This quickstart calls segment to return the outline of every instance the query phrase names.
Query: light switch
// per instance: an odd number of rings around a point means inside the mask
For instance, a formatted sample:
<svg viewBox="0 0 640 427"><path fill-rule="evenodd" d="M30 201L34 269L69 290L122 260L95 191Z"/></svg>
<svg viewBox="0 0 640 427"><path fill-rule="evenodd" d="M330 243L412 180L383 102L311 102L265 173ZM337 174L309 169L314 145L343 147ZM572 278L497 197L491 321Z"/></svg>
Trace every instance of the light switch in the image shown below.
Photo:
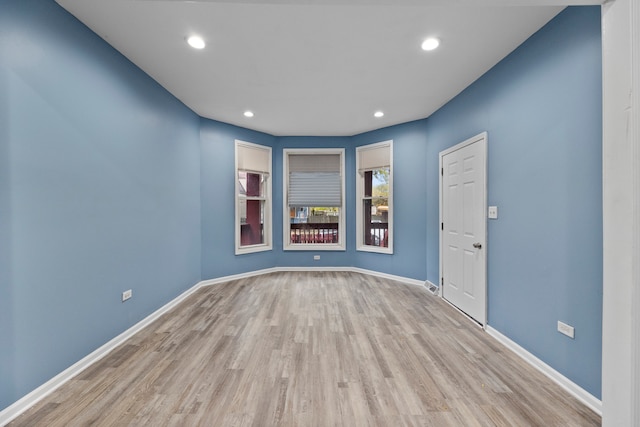
<svg viewBox="0 0 640 427"><path fill-rule="evenodd" d="M488 218L491 219L497 219L498 217L498 207L496 206L489 206L488 211Z"/></svg>

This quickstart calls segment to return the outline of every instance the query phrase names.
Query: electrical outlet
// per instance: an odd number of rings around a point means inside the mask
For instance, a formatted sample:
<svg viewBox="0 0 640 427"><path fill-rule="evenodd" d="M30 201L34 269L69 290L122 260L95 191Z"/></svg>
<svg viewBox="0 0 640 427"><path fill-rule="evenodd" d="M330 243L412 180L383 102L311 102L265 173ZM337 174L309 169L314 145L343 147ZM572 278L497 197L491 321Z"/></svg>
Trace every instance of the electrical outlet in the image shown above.
<svg viewBox="0 0 640 427"><path fill-rule="evenodd" d="M123 302L131 298L132 296L132 291L131 289L123 292L122 293L122 302Z"/></svg>
<svg viewBox="0 0 640 427"><path fill-rule="evenodd" d="M314 255L313 259L317 261L318 260L320 260L320 255Z"/></svg>
<svg viewBox="0 0 640 427"><path fill-rule="evenodd" d="M574 327L571 326L560 321L558 321L557 324L557 331L573 339L575 335L575 331Z"/></svg>
<svg viewBox="0 0 640 427"><path fill-rule="evenodd" d="M496 206L489 206L488 209L488 218L491 219L498 219L498 207Z"/></svg>

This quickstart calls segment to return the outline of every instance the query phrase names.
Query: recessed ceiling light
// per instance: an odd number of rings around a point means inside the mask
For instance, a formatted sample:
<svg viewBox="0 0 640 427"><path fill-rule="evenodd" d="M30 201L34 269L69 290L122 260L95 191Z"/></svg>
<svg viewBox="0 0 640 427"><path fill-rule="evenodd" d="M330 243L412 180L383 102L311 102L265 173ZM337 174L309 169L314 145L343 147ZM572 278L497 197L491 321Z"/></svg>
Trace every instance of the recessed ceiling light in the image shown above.
<svg viewBox="0 0 640 427"><path fill-rule="evenodd" d="M254 116L254 113L251 111L245 111L244 114L244 116L250 118Z"/></svg>
<svg viewBox="0 0 640 427"><path fill-rule="evenodd" d="M433 38L428 38L423 42L421 46L423 50L428 51L430 51L436 49L440 44L440 40L437 38L435 38L431 37Z"/></svg>
<svg viewBox="0 0 640 427"><path fill-rule="evenodd" d="M374 117L379 118L383 117L384 116L384 112L380 111L378 111L374 113Z"/></svg>
<svg viewBox="0 0 640 427"><path fill-rule="evenodd" d="M197 36L189 36L187 40L188 44L192 47L196 49L202 49L205 47L205 43L203 39L201 37Z"/></svg>

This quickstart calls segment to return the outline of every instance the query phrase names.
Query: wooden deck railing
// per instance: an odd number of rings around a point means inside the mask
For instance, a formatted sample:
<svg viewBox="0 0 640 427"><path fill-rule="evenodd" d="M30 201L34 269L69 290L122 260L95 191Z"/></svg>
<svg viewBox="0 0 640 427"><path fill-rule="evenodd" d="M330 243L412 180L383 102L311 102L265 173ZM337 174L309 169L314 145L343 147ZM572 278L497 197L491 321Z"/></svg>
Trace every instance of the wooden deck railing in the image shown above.
<svg viewBox="0 0 640 427"><path fill-rule="evenodd" d="M388 223L374 223L376 222L368 224L365 228L365 244L375 246L388 247Z"/></svg>
<svg viewBox="0 0 640 427"><path fill-rule="evenodd" d="M338 230L338 223L299 223L295 224L290 224L291 244L338 243L339 239Z"/></svg>
<svg viewBox="0 0 640 427"><path fill-rule="evenodd" d="M338 223L298 223L294 224L290 224L291 244L309 244L338 243L339 239L339 231ZM365 229L365 244L375 246L388 247L388 223L370 223Z"/></svg>

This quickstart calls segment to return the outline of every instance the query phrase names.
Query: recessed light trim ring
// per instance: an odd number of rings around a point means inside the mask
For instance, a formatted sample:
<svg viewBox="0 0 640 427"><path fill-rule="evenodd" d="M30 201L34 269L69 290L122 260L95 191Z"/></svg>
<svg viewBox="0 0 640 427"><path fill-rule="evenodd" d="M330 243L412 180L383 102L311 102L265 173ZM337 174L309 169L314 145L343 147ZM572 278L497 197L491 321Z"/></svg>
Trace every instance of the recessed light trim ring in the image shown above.
<svg viewBox="0 0 640 427"><path fill-rule="evenodd" d="M187 38L187 43L192 47L195 49L203 49L206 45L205 41L201 37L196 35L192 35Z"/></svg>
<svg viewBox="0 0 640 427"><path fill-rule="evenodd" d="M421 44L422 49L426 51L430 51L434 50L438 48L440 44L440 40L438 38L434 37L429 37L423 41L422 46Z"/></svg>

